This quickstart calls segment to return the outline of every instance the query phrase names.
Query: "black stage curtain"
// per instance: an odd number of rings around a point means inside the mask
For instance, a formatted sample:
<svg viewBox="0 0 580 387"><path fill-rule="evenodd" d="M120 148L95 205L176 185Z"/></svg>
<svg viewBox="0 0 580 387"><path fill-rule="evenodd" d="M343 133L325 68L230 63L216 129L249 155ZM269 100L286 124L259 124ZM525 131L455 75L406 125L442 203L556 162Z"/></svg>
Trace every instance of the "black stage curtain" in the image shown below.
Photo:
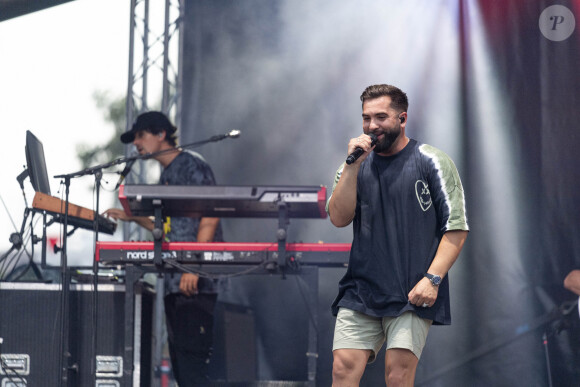
<svg viewBox="0 0 580 387"><path fill-rule="evenodd" d="M190 0L185 2L181 139L184 144L236 129L242 130L242 137L198 149L213 167L220 185L331 185L334 172L345 157L347 140L361 133L359 94L371 83L391 83L407 91L410 101L407 135L445 150L456 162L465 186L471 230L465 250L450 273L453 325L432 328L417 374L417 385L546 386L550 377L555 385L574 385L579 379L578 311L562 312L577 297L563 289L562 282L568 271L580 267L579 185L578 158L579 141L580 33L575 23L580 11L580 1L513 0L363 1L351 2L292 0ZM305 380L306 309L299 297L288 296L296 284L257 278L231 281L220 297L254 308L256 314L264 317L258 329L259 379ZM329 307L344 269L324 269L320 273L318 385L330 385L332 318ZM290 220L289 241L351 242L351 230L333 228L328 220ZM229 241L275 241L276 220L227 219L223 222ZM383 382L383 366L381 358L366 371L362 384L372 386ZM255 294L269 294L258 301Z"/></svg>

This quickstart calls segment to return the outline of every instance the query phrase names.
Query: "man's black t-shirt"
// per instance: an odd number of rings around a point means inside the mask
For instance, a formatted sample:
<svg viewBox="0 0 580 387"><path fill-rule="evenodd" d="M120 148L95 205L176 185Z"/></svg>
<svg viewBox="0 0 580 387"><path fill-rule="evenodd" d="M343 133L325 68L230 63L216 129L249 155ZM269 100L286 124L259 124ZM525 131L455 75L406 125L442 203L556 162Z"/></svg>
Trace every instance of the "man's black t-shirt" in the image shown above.
<svg viewBox="0 0 580 387"><path fill-rule="evenodd" d="M372 152L363 162L359 171L357 183L357 201L353 227L354 235L347 272L339 284L339 293L332 306L333 314L337 315L339 307L344 307L377 317L398 316L411 309L420 317L433 320L434 324L450 324L449 289L448 276L445 276L440 286L436 303L431 308L420 308L408 303L408 293L424 275L434 257L443 234L451 230L468 230L463 188L454 163L445 153L431 146L410 140L409 144L396 155L385 157ZM344 169L344 163L336 173L333 191Z"/></svg>

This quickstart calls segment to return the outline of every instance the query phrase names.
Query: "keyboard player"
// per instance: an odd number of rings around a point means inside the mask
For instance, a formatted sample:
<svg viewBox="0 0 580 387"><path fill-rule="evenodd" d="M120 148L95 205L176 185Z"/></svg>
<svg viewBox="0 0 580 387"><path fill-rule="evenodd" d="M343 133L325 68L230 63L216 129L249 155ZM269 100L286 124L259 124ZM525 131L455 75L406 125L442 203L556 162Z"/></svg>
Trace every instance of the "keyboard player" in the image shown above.
<svg viewBox="0 0 580 387"><path fill-rule="evenodd" d="M180 387L195 386L209 385L208 364L213 342L213 324L214 308L217 298L216 285L212 280L189 273L165 275L165 305L168 340L173 373ZM145 154L168 150L154 158L163 166L159 184L176 185L216 185L212 169L198 153L176 149L176 128L162 112L152 111L139 115L131 129L121 136L121 141L126 144L132 142L140 154ZM165 241L178 242L197 241L202 242L223 241L222 230L218 218L203 218L173 217L165 220ZM149 217L129 217L122 209L114 208L105 211L104 215L117 220L132 221L149 230L153 230L154 223Z"/></svg>

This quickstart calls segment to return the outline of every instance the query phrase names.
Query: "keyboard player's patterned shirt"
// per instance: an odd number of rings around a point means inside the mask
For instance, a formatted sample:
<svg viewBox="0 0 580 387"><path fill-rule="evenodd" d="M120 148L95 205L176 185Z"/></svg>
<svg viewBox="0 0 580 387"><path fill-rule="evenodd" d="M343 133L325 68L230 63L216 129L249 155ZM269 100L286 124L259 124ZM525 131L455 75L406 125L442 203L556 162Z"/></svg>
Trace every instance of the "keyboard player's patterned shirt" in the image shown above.
<svg viewBox="0 0 580 387"><path fill-rule="evenodd" d="M182 151L162 172L160 178L160 184L169 185L214 185L216 184L213 172L208 164L201 155L190 151ZM193 242L197 241L197 236L200 220L200 218L180 217L172 217L167 221L166 240L173 242ZM165 285L166 293L179 293L180 274L165 275ZM199 278L198 289L200 293L215 293L215 285L213 281L205 278ZM223 237L221 224L219 224L213 241L223 241Z"/></svg>

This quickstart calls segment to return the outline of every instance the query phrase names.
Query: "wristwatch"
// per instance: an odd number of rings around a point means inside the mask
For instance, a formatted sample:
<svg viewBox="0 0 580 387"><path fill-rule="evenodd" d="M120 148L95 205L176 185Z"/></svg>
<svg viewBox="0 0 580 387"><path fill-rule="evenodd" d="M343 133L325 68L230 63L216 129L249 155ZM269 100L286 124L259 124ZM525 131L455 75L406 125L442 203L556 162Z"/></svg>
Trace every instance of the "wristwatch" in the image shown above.
<svg viewBox="0 0 580 387"><path fill-rule="evenodd" d="M426 272L424 276L428 278L431 282L433 286L439 286L442 280L442 278L438 275L434 275Z"/></svg>

